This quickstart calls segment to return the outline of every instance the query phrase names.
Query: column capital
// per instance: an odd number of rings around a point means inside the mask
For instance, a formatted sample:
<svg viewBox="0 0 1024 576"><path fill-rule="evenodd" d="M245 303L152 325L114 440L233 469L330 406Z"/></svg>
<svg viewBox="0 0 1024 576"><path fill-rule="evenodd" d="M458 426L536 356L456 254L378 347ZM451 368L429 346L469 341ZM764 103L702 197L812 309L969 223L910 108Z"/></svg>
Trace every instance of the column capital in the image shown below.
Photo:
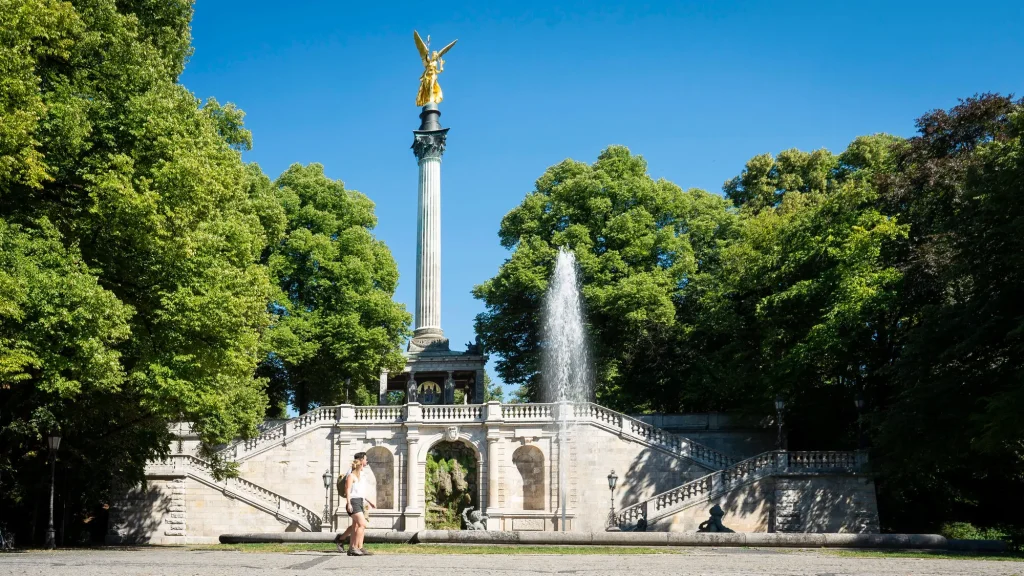
<svg viewBox="0 0 1024 576"><path fill-rule="evenodd" d="M440 130L418 130L414 131L414 141L411 147L418 160L422 161L426 159L440 159L445 151L446 141L446 136L449 129L445 128Z"/></svg>

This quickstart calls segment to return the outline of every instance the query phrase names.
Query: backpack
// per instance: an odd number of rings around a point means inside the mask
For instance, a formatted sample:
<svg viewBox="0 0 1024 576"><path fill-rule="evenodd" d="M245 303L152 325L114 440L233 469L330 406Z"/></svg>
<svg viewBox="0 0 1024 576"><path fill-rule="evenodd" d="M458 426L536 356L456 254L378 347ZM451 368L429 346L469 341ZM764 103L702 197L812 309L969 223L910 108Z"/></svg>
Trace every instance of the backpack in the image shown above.
<svg viewBox="0 0 1024 576"><path fill-rule="evenodd" d="M338 492L342 498L347 498L347 493L346 489L348 476L351 474L351 471L347 472L340 477L338 481Z"/></svg>

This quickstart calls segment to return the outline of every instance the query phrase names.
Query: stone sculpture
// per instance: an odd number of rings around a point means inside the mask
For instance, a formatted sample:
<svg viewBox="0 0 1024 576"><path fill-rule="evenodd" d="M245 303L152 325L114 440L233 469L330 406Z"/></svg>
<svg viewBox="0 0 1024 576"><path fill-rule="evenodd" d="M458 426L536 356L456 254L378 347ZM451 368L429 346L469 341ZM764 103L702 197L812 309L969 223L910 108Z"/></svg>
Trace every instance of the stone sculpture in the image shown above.
<svg viewBox="0 0 1024 576"><path fill-rule="evenodd" d="M486 523L488 517L472 507L468 507L463 510L462 515L466 528L466 530L487 530Z"/></svg>
<svg viewBox="0 0 1024 576"><path fill-rule="evenodd" d="M724 512L719 505L715 505L710 511L710 519L700 524L697 531L699 532L733 533L734 531L722 525L722 519L724 515Z"/></svg>

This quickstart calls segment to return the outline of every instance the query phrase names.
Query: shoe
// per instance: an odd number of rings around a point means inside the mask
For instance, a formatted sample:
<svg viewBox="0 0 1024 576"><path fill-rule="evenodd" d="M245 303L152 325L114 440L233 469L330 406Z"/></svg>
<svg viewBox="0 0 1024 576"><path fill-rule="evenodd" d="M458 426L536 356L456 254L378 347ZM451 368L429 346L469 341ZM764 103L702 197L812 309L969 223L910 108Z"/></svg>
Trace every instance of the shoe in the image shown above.
<svg viewBox="0 0 1024 576"><path fill-rule="evenodd" d="M333 540L339 552L344 553L346 552L345 545L345 539L342 539L340 534Z"/></svg>
<svg viewBox="0 0 1024 576"><path fill-rule="evenodd" d="M367 555L367 556L371 555L375 555L373 553L368 550L364 548L359 549L359 550L362 554L363 555Z"/></svg>
<svg viewBox="0 0 1024 576"><path fill-rule="evenodd" d="M353 548L350 547L347 553L348 556L361 556L365 555L361 550Z"/></svg>

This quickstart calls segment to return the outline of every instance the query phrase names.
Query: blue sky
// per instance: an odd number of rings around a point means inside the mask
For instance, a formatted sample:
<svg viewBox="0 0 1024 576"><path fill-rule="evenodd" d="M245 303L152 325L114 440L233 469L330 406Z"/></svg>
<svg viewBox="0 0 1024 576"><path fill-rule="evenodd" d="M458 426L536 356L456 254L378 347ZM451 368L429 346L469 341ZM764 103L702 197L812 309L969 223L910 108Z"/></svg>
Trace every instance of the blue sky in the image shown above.
<svg viewBox="0 0 1024 576"><path fill-rule="evenodd" d="M552 1L402 2L197 0L193 23L194 53L180 80L199 97L235 103L246 111L255 146L245 156L274 178L292 163L322 162L327 174L375 200L379 222L375 233L391 247L401 274L396 299L413 309L414 293L417 166L410 147L419 109L413 104L422 68L412 38L413 28L432 36L434 49L457 37L440 80L444 93L441 122L450 129L442 170L442 326L456 349L473 338L473 317L483 309L469 291L495 273L508 254L497 242L500 219L523 199L546 168L566 158L590 162L609 144L624 144L647 159L651 176L717 192L753 155L792 148L841 150L857 135L880 132L911 136L915 117L981 91L1024 94L1024 2L958 2L562 2Z"/></svg>

